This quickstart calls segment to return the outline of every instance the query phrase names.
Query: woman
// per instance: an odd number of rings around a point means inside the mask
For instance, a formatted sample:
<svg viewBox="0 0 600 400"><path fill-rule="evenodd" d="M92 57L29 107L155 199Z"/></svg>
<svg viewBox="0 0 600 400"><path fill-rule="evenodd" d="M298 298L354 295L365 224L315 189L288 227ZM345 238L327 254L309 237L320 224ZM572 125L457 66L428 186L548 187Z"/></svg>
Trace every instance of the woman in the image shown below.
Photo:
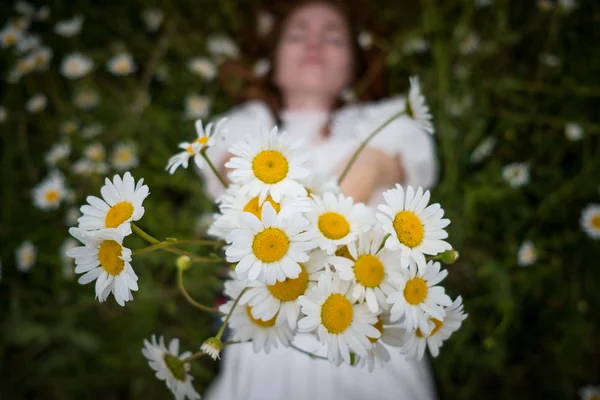
<svg viewBox="0 0 600 400"><path fill-rule="evenodd" d="M302 138L311 145L311 159L308 165L312 170L336 176L341 172L355 149L364 138L391 116L404 108L404 99L398 98L376 103L338 107L340 95L359 76L358 48L348 15L341 7L322 1L310 1L296 6L283 21L273 55L273 72L269 79L280 95L270 106L264 101L254 100L241 105L228 115L228 134L207 152L221 169L230 156L227 151L230 145L256 130L259 123L269 126L278 125L292 137ZM393 352L391 361L382 369L369 370L344 365L337 367L323 360L311 358L293 349L281 348L269 354L255 354L250 343L231 345L225 349L222 370L205 399L362 399L373 396L379 399L432 399L435 395L427 365L421 362L406 361L398 352ZM392 122L373 139L362 153L341 186L342 193L375 207L380 201L381 193L398 182L407 185L431 187L435 180L436 162L432 138L417 128L409 118L401 118ZM322 355L323 350L312 334L298 334L294 342L297 347ZM224 191L216 177L206 173L207 191L215 199Z"/></svg>

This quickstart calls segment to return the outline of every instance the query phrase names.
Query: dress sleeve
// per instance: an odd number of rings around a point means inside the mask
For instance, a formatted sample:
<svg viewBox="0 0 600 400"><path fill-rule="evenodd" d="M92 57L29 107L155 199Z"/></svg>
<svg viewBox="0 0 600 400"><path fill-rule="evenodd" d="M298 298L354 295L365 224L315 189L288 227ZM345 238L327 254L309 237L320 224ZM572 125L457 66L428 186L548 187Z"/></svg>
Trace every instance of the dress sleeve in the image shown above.
<svg viewBox="0 0 600 400"><path fill-rule="evenodd" d="M228 113L215 117L213 121L215 123L222 118L228 118L223 127L223 132L219 136L215 138L215 144L207 150L207 154L217 169L221 169L229 155L229 148L235 143L244 139L247 135L258 131L260 124L264 124L270 128L274 122L270 111L266 105L259 101L250 101L234 108ZM224 193L224 189L218 179L210 169L198 170L205 181L205 194L210 198L215 199Z"/></svg>
<svg viewBox="0 0 600 400"><path fill-rule="evenodd" d="M404 170L405 178L404 185L421 186L425 189L430 188L435 184L437 177L437 159L435 149L435 143L432 136L422 130L407 116L401 116L390 123L371 140L367 147L376 148L392 156L399 155L400 162ZM361 111L357 126L358 138L362 140L368 136L391 116L405 108L405 99L401 96L376 103L365 105Z"/></svg>

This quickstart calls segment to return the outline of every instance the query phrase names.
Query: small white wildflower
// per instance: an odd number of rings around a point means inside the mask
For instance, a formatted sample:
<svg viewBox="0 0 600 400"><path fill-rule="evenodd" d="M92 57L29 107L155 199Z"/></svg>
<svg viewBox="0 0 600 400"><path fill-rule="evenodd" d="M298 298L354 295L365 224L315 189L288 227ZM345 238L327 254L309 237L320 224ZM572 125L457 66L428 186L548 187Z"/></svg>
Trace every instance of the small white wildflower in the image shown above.
<svg viewBox="0 0 600 400"><path fill-rule="evenodd" d="M515 188L520 187L528 183L530 179L529 166L525 163L512 163L505 166L502 171L502 175L504 179L511 187Z"/></svg>
<svg viewBox="0 0 600 400"><path fill-rule="evenodd" d="M565 125L565 135L568 140L573 141L578 141L582 139L583 139L584 133L583 128L578 124L574 122L570 122Z"/></svg>
<svg viewBox="0 0 600 400"><path fill-rule="evenodd" d="M38 93L33 96L26 102L25 106L26 110L30 113L37 113L43 111L46 107L47 103L47 99L45 95L41 94Z"/></svg>
<svg viewBox="0 0 600 400"><path fill-rule="evenodd" d="M518 260L518 264L522 267L529 266L533 264L537 261L537 251L532 241L527 240L524 241L519 249L517 258Z"/></svg>
<svg viewBox="0 0 600 400"><path fill-rule="evenodd" d="M164 14L162 10L154 8L150 8L144 10L141 15L147 30L150 32L154 32L158 30L162 24L164 18Z"/></svg>
<svg viewBox="0 0 600 400"><path fill-rule="evenodd" d="M80 33L84 20L84 16L79 14L68 20L62 20L56 23L54 28L54 32L59 35L65 37L71 37L76 35Z"/></svg>

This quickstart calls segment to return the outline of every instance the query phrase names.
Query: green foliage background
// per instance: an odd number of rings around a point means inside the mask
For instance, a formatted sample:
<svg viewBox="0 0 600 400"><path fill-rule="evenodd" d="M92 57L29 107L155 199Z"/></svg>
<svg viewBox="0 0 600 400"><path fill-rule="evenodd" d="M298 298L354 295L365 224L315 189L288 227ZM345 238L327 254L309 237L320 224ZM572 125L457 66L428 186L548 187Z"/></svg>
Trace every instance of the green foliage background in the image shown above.
<svg viewBox="0 0 600 400"><path fill-rule="evenodd" d="M440 184L432 192L451 220L450 241L462 256L452 267L446 285L452 297L462 294L469 317L432 362L441 399L576 398L580 386L600 383L600 290L600 244L583 233L578 222L584 206L600 202L599 41L600 6L594 1L583 1L571 12L557 5L545 11L532 1L492 0L482 8L467 0L380 1L365 10L365 28L374 33L377 55L384 55L389 93L405 92L410 74L419 75L434 116L441 168ZM100 139L107 148L127 138L137 143L141 165L132 171L135 177L144 177L151 190L140 225L157 236L197 236L196 218L213 207L202 195L202 183L191 171L167 175L163 167L179 142L193 136L193 124L182 117L184 96L193 91L211 97L213 115L227 110L231 105L218 82L207 83L186 70L188 58L207 54L205 44L209 33L225 33L238 40L242 49L251 48L256 12L264 7L260 1L243 0L94 2L57 0L49 2L49 20L30 26L54 52L48 71L30 73L17 83L0 82L0 104L7 109L7 119L1 124L0 258L3 266L0 287L0 398L92 398L115 399L170 398L163 383L156 380L141 353L142 340L154 333L181 338L183 349L197 349L214 328L214 320L190 307L176 291L174 256L154 253L133 260L141 289L123 309L111 299L100 305L94 298L93 285L83 286L62 276L58 248L68 235L64 220L66 206L49 213L33 208L30 191L47 173L42 155L59 140L61 123L75 119L84 125L100 121L107 129ZM186 285L198 300L211 304L221 288L213 265L187 271ZM70 136L74 154L61 167L81 204L87 194L97 194L102 177L79 178L68 171L86 142L75 133ZM67 80L58 74L61 58L75 50L91 56L97 67L83 79ZM105 62L119 49L128 49L140 67L135 75L115 78L106 71ZM16 271L14 251L23 240L31 240L39 250L37 263L28 274ZM502 178L502 167L513 162L528 162L531 174L530 183L514 190ZM55 22L80 12L86 16L81 35L65 39L51 32ZM101 93L100 105L89 113L75 108L71 100L75 89L89 87ZM166 19L158 32L148 34L139 14L149 6L164 10ZM517 249L526 238L535 244L540 259L526 269L517 265ZM195 388L202 392L217 368L203 360L194 364ZM477 164L469 160L474 147L490 136L498 141L491 155ZM23 104L37 91L46 94L49 106L40 114L27 114ZM411 37L424 37L431 45L426 52L406 55L401 47ZM563 126L571 120L580 124L586 133L581 141L566 140ZM17 59L17 52L1 49L0 70L5 78ZM473 54L462 54L459 46L471 31L481 40ZM0 22L17 16L8 3L0 5ZM165 64L171 79L162 83L154 75ZM151 99L147 107L132 107L144 92ZM546 54L554 54L560 62L554 66L544 62ZM134 248L144 244L134 238L127 244ZM245 54L252 63L260 54Z"/></svg>

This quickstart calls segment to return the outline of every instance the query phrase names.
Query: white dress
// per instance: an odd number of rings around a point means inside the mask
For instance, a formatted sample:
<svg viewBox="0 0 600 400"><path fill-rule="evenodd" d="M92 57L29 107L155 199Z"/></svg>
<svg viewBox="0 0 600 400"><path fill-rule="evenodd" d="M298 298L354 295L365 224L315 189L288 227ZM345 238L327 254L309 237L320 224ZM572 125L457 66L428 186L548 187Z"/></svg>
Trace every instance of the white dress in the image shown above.
<svg viewBox="0 0 600 400"><path fill-rule="evenodd" d="M377 367L370 374L367 369L343 365L337 367L324 360L312 358L293 349L280 347L269 354L255 353L250 342L226 347L223 353L222 370L203 398L210 400L357 400L367 399L388 400L418 400L435 399L435 392L427 362L408 361L394 349L390 349L391 359L382 369ZM309 144L311 155L308 166L311 170L332 175L342 162L349 158L362 139L404 106L404 98L396 98L372 104L347 106L333 114L330 137L321 139L320 129L329 117L324 111L284 111L281 116L284 130L293 138L303 138ZM399 155L404 171L406 185L431 187L436 180L437 164L433 140L429 135L421 132L410 119L403 117L392 122L371 141L369 146L380 149L391 155ZM228 116L227 127L230 133L221 137L207 153L216 162L224 160L230 145L256 129L259 123L272 127L275 122L268 108L262 102L252 101L236 108ZM293 344L305 350L323 356L328 355L313 334L296 334ZM214 199L224 192L217 179L209 171L205 174L207 195ZM390 188L382 187L371 198L369 205L374 206L382 202L381 192Z"/></svg>

